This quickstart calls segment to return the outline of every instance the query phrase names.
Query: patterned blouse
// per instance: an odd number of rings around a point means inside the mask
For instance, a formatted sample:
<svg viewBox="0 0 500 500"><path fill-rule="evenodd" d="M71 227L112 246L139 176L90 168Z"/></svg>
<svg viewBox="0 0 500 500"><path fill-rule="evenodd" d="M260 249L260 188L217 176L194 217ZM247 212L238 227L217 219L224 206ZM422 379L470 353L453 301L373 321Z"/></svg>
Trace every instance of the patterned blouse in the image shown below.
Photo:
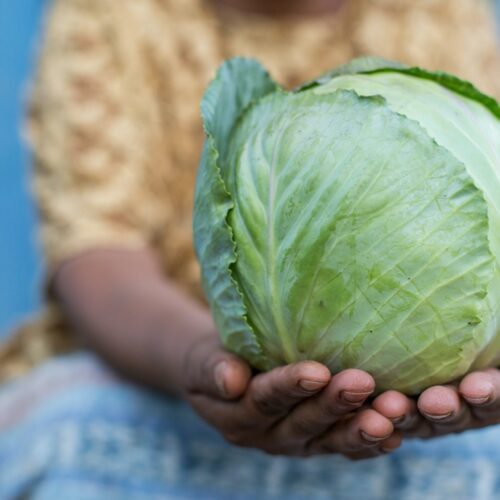
<svg viewBox="0 0 500 500"><path fill-rule="evenodd" d="M191 226L194 180L203 139L199 106L204 89L223 59L236 55L257 57L269 70L274 79L289 88L355 56L373 54L411 64L453 72L473 82L487 93L500 97L500 58L496 44L492 14L485 0L346 0L336 12L315 17L291 17L273 18L215 6L208 0L54 0L47 16L44 41L31 99L28 133L35 160L34 187L41 218L41 237L46 257L48 278L61 261L95 247L153 247L162 259L165 274L202 301L198 266L192 249ZM47 299L46 310L19 331L0 353L0 378L9 378L23 372L47 358L76 346L56 303Z"/></svg>

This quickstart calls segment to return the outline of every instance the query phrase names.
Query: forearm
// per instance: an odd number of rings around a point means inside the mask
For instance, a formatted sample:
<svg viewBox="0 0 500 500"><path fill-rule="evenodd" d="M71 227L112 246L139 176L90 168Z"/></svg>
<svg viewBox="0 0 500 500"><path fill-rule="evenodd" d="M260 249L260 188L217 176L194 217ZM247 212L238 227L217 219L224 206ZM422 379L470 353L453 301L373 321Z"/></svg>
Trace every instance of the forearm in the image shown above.
<svg viewBox="0 0 500 500"><path fill-rule="evenodd" d="M117 369L129 377L158 389L178 393L182 392L184 361L185 357L192 344L202 336L215 335L215 329L208 310L182 293L164 277L152 253L147 251L107 250L95 250L64 263L55 275L54 291L71 325L87 344Z"/></svg>

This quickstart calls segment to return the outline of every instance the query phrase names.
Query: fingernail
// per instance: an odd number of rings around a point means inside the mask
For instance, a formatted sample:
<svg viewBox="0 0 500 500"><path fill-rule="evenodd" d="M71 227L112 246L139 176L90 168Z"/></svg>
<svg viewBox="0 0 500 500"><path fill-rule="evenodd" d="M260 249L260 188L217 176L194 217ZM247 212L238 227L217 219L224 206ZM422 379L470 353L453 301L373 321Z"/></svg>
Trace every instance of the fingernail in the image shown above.
<svg viewBox="0 0 500 500"><path fill-rule="evenodd" d="M365 432L361 430L360 433L363 438L364 439L369 442L374 443L379 442L386 439L391 435L389 434L385 436L379 437L378 437L370 435Z"/></svg>
<svg viewBox="0 0 500 500"><path fill-rule="evenodd" d="M403 422L406 416L404 415L400 415L402 416L395 417L390 419L393 424L399 424Z"/></svg>
<svg viewBox="0 0 500 500"><path fill-rule="evenodd" d="M360 392L342 391L341 394L341 398L350 403L358 403L363 401L371 394L371 390L370 392Z"/></svg>
<svg viewBox="0 0 500 500"><path fill-rule="evenodd" d="M227 365L227 361L222 361L215 366L214 373L214 377L216 385L222 396L227 394L225 383L225 373Z"/></svg>
<svg viewBox="0 0 500 500"><path fill-rule="evenodd" d="M317 391L326 385L326 382L312 380L308 380L304 379L299 381L299 386L304 390L308 392L315 392Z"/></svg>
<svg viewBox="0 0 500 500"><path fill-rule="evenodd" d="M448 418L453 415L453 411L450 411L450 412L443 414L431 414L424 412L424 415L428 418L435 421L440 421Z"/></svg>
<svg viewBox="0 0 500 500"><path fill-rule="evenodd" d="M475 398L464 396L467 401L475 405L480 405L484 404L488 402L490 398L490 395L482 397L476 398Z"/></svg>

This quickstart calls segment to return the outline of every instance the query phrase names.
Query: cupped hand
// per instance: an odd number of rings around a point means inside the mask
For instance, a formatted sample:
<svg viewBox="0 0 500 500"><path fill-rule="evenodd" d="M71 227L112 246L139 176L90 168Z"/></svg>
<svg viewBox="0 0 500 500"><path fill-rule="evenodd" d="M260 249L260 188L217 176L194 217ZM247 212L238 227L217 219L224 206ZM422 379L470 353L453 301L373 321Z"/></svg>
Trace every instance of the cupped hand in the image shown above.
<svg viewBox="0 0 500 500"><path fill-rule="evenodd" d="M493 368L469 373L462 380L455 384L433 386L427 389L415 400L395 391L389 391L376 398L373 403L373 408L388 418L392 418L396 429L402 431L405 437L417 437L428 438L440 436L451 433L456 433L500 423L500 370Z"/></svg>
<svg viewBox="0 0 500 500"><path fill-rule="evenodd" d="M354 369L346 370L332 377L328 369L320 363L309 361L295 363L253 376L248 365L239 358L224 350L216 338L208 337L197 342L187 356L185 366L185 388L186 398L198 413L213 426L230 442L239 446L256 448L271 454L302 456L330 453L341 453L353 459L367 458L392 451L400 446L401 438L400 432L395 432L391 420L365 404L375 387L373 378L365 372Z"/></svg>

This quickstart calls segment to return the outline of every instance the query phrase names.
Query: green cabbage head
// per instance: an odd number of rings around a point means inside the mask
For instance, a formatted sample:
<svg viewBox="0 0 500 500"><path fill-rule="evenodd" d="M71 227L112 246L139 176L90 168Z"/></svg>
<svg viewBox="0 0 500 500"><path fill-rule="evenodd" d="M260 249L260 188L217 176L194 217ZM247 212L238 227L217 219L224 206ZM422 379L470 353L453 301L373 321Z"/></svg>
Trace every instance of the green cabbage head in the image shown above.
<svg viewBox="0 0 500 500"><path fill-rule="evenodd" d="M379 59L365 58L352 61L291 92L281 88L256 61L237 58L224 63L203 97L202 110L206 139L197 179L194 215L194 238L204 289L224 345L262 371L294 361L311 359L324 363L334 372L353 366L373 374L379 391L393 388L412 395L432 384L447 382L473 369L492 365L500 360L500 108L497 102L462 80L445 73L434 73Z"/></svg>

